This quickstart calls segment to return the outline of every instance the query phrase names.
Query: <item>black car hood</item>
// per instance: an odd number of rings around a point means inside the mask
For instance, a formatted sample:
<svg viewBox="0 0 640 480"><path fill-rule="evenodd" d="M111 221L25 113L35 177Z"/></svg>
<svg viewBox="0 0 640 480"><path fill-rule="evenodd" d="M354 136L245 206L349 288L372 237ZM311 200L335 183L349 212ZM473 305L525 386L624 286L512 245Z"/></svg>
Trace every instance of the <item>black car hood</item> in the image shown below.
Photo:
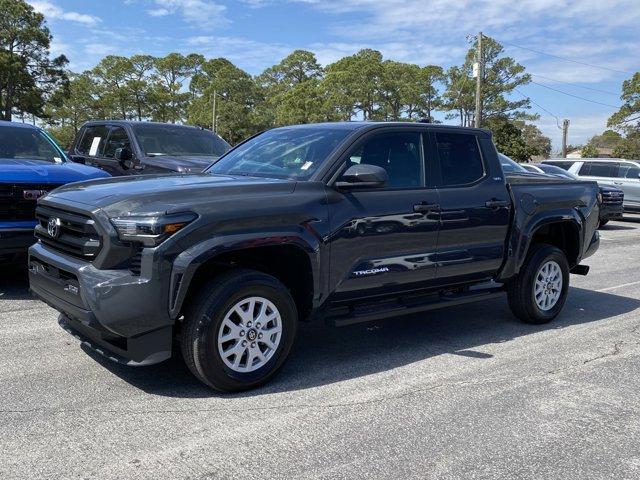
<svg viewBox="0 0 640 480"><path fill-rule="evenodd" d="M239 201L256 197L288 194L294 191L295 182L288 180L204 174L168 174L119 177L83 182L66 185L57 189L41 199L41 204L62 205L69 202L89 206L91 211L98 207L110 214L125 215L141 213L148 214L182 211L197 208L201 204L208 204L221 199L228 200L237 196Z"/></svg>
<svg viewBox="0 0 640 480"><path fill-rule="evenodd" d="M158 156L145 157L143 163L161 168L166 170L170 170L178 172L189 172L200 173L220 157L214 156L178 156L160 155Z"/></svg>

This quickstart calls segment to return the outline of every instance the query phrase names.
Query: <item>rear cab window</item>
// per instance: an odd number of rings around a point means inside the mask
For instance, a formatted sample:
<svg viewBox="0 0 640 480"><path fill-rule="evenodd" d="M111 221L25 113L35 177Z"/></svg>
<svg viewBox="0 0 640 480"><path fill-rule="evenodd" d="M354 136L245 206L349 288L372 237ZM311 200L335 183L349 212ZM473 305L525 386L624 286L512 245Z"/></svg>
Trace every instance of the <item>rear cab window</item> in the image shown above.
<svg viewBox="0 0 640 480"><path fill-rule="evenodd" d="M443 186L461 186L471 184L482 179L485 175L485 169L476 135L470 134L439 132L435 132L437 154L439 158L442 182Z"/></svg>

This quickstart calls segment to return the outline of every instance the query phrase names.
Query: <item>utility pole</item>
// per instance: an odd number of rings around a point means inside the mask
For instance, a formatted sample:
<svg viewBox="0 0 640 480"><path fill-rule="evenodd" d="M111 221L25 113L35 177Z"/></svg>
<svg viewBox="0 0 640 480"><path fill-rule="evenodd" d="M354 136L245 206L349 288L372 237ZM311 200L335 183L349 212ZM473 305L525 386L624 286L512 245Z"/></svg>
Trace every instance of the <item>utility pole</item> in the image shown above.
<svg viewBox="0 0 640 480"><path fill-rule="evenodd" d="M561 154L562 158L566 158L567 152L567 143L568 131L569 123L570 123L568 119L564 119L563 121L562 134L562 150Z"/></svg>
<svg viewBox="0 0 640 480"><path fill-rule="evenodd" d="M475 108L475 127L480 129L482 122L482 101L481 97L482 93L483 64L482 39L484 35L480 31L477 38L476 64L474 69L476 76L476 85Z"/></svg>
<svg viewBox="0 0 640 480"><path fill-rule="evenodd" d="M216 130L216 103L217 91L214 90L213 94L212 95L212 130L215 134Z"/></svg>

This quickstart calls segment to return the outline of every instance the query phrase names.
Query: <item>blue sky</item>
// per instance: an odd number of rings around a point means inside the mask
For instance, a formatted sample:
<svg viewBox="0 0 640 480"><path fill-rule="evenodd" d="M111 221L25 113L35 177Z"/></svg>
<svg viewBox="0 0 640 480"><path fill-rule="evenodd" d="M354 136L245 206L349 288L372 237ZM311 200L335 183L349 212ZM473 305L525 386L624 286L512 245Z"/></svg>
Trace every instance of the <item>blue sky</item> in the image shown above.
<svg viewBox="0 0 640 480"><path fill-rule="evenodd" d="M53 53L67 55L74 71L89 69L106 54L129 55L139 53L162 55L173 51L202 53L207 57L224 56L251 74L257 74L296 48L312 50L323 65L363 48L377 48L389 59L447 67L461 63L468 46L467 36L481 31L504 43L507 52L525 66L537 83L524 87L520 90L538 104L532 110L541 115L538 125L554 142L554 148L559 148L560 134L555 118L570 118L569 143L581 143L605 128L607 119L620 103L619 94L622 81L640 69L640 0L630 0L267 0L27 0L39 11L44 13L54 36ZM591 103L551 90L555 89L600 103ZM569 58L576 62L565 61L549 55Z"/></svg>

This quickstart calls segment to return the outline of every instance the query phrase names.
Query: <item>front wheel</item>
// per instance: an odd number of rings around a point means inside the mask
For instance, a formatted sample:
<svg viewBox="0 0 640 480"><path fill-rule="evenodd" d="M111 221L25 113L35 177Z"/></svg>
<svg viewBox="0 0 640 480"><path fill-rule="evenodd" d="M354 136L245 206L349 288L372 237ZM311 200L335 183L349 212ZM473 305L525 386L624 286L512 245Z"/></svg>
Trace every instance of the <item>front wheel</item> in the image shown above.
<svg viewBox="0 0 640 480"><path fill-rule="evenodd" d="M566 300L569 286L569 267L564 252L556 247L545 244L534 245L517 278L507 284L508 303L514 315L524 322L534 324L543 324L551 321L560 313Z"/></svg>
<svg viewBox="0 0 640 480"><path fill-rule="evenodd" d="M274 277L253 270L236 270L225 273L205 284L196 295L185 315L182 333L181 348L187 366L198 379L215 389L226 392L246 390L263 384L274 376L287 358L295 338L297 326L297 313L295 303L286 287Z"/></svg>

